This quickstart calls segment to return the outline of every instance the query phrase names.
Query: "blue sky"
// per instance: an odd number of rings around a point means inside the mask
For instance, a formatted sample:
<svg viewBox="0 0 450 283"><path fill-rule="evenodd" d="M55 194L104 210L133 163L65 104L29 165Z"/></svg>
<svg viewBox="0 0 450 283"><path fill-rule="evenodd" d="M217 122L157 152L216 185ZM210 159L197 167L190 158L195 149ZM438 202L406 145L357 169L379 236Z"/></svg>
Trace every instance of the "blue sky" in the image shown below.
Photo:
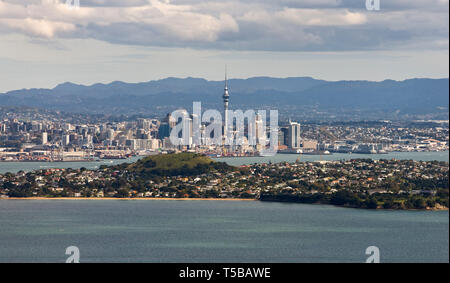
<svg viewBox="0 0 450 283"><path fill-rule="evenodd" d="M202 77L215 80L222 79L226 63L231 77L242 78L257 76L310 76L327 80L358 79L376 80L393 79L399 80L415 77L448 78L449 26L449 0L381 0L381 11L366 11L365 0L220 0L212 1L182 0L80 0L80 9L74 9L65 5L66 0L0 0L0 92L14 89L38 87L52 87L66 81L83 84L120 80L130 82L147 81L171 76L180 77Z"/></svg>

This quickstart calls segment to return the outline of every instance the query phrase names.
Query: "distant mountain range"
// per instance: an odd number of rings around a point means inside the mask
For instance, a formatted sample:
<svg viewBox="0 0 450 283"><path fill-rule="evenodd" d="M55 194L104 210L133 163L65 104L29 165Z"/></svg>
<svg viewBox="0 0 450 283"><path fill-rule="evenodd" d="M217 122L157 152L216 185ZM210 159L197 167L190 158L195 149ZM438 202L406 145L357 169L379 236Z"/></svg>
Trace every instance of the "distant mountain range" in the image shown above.
<svg viewBox="0 0 450 283"><path fill-rule="evenodd" d="M361 81L340 81L332 82L305 77L285 78L255 77L247 79L229 79L230 96L230 105L232 109L252 109L273 108L278 109L281 115L306 119L310 118L363 119L420 118L448 119L449 103L449 79L413 79L402 81L385 80L381 82ZM212 81L196 78L168 78L160 80L138 83L113 82L108 84L96 84L89 86L66 83L61 84L52 89L23 89L0 94L0 106L26 106L81 113L95 113L162 115L180 107L191 109L193 101L201 101L204 107L222 109L223 81Z"/></svg>

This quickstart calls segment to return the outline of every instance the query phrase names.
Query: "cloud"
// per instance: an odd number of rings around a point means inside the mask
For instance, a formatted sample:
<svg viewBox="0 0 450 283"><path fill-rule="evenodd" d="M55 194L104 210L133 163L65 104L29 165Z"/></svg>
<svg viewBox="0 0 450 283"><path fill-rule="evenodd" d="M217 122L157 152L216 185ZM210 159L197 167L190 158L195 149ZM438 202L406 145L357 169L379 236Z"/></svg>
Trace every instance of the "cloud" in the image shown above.
<svg viewBox="0 0 450 283"><path fill-rule="evenodd" d="M24 19L0 19L0 23L12 29L20 31L30 35L47 38L50 38L54 37L56 33L74 31L76 28L74 24L62 22L52 21L41 19L26 18Z"/></svg>
<svg viewBox="0 0 450 283"><path fill-rule="evenodd" d="M5 33L21 33L34 38L91 38L119 44L171 47L186 47L202 49L293 51L334 51L406 48L410 46L425 48L448 48L448 0L381 0L382 11L370 12L365 9L365 0L224 0L220 1L184 0L80 0L81 9L71 9L65 4L65 0L0 0L0 32Z"/></svg>
<svg viewBox="0 0 450 283"><path fill-rule="evenodd" d="M274 13L269 13L265 11L261 13L255 13L251 12L243 16L241 19L249 21L261 22L265 22L269 19L268 23L279 22L277 23L284 22L302 27L313 26L335 26L358 25L366 23L366 15L356 12L351 12L347 10L328 10L308 9L286 8L282 10Z"/></svg>

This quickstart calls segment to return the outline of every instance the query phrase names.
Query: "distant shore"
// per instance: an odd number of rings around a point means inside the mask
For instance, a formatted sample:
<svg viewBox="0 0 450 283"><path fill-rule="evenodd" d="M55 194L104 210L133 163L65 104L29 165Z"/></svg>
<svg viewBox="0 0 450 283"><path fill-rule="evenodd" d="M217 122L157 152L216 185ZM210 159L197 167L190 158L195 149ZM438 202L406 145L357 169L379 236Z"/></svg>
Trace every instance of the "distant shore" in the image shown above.
<svg viewBox="0 0 450 283"><path fill-rule="evenodd" d="M104 197L99 197L97 198L93 197L89 198L79 197L26 197L22 198L14 197L9 198L0 198L0 200L161 200L184 201L237 201L237 202L241 201L245 202L250 201L261 201L258 199L252 199L244 198L246 199L234 198L166 198L153 198L149 197L133 198L126 198ZM372 210L393 210L416 211L447 211L450 209L441 205L439 205L433 208L419 209L387 209L380 207ZM349 206L342 206L329 204L313 203L301 203L299 204L320 205L328 205L345 208L366 209L366 208L353 207ZM293 204L297 202L282 202L272 201L279 203L291 203ZM271 200L266 202L272 202Z"/></svg>
<svg viewBox="0 0 450 283"><path fill-rule="evenodd" d="M54 161L48 160L0 160L0 164L1 162L8 163L12 162L21 163L37 163L35 162L42 163L63 163L82 162L102 162L112 160L128 160L126 159L98 159L96 160L58 160Z"/></svg>
<svg viewBox="0 0 450 283"><path fill-rule="evenodd" d="M277 155L316 156L330 156L339 154L354 155L357 157L358 155L363 156L376 156L381 155L383 156L391 154L401 154L434 153L448 153L448 150L434 150L430 151L391 151L383 153L370 153L352 152L348 153L340 152L333 152L329 154L311 153L301 153L303 154L296 153L278 152ZM44 160L0 160L0 163L72 163L77 162L84 163L96 163L112 161L118 161L129 162L131 158L147 157L144 155L140 156L134 156L127 158L98 159L90 160L60 160L56 161ZM264 156L252 155L245 156L209 156L212 158L217 160L234 158L238 159L249 158L264 158Z"/></svg>
<svg viewBox="0 0 450 283"><path fill-rule="evenodd" d="M9 198L0 198L0 200L176 200L187 201L191 200L196 201L208 200L213 201L255 201L258 199L251 199L229 198L166 198L168 197L162 198L141 197L137 198L126 198L104 197L93 198L75 197L54 197L56 198L50 197L26 197L22 198L14 197Z"/></svg>

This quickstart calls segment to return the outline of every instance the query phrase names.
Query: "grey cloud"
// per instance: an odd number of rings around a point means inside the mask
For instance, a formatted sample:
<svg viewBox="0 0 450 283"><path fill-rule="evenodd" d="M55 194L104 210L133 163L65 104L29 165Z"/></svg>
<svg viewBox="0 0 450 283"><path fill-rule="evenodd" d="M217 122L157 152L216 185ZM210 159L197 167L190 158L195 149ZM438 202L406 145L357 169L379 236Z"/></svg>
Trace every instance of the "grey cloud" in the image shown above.
<svg viewBox="0 0 450 283"><path fill-rule="evenodd" d="M65 11L61 8L32 10L28 7L19 11L14 19L8 18L7 11L2 11L2 1L19 9L18 5L25 3L47 3L45 7L53 7L49 3L53 1L62 3L66 0L38 0L24 1L0 0L0 32L20 32L36 37L92 38L119 44L167 47L186 47L200 49L285 51L328 51L373 50L414 47L431 49L436 48L448 48L448 0L381 0L382 10L377 12L365 11L365 0L225 0L219 1L185 0L160 1L154 0L80 0L82 7L79 13ZM19 19L25 14L33 19Z"/></svg>
<svg viewBox="0 0 450 283"><path fill-rule="evenodd" d="M141 6L145 5L149 2L146 0L80 0L80 5L91 7L124 7ZM67 1L65 0L59 0L64 3Z"/></svg>

